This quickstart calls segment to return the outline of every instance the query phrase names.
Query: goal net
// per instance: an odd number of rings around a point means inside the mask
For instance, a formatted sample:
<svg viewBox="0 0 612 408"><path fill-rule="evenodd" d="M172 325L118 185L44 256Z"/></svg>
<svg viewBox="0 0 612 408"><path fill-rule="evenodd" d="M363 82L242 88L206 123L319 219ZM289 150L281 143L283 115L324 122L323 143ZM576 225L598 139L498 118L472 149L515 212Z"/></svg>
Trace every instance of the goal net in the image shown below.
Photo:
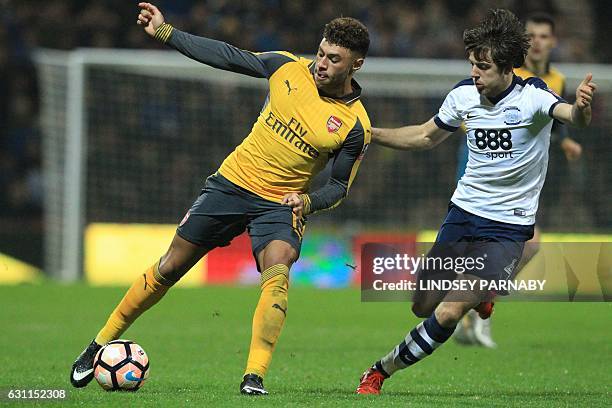
<svg viewBox="0 0 612 408"><path fill-rule="evenodd" d="M206 177L215 171L223 160L248 133L266 98L268 82L210 68L170 51L82 50L67 52L41 50L36 56L41 84L44 169L46 180L46 271L67 280L79 278L82 269L84 228L93 223L116 223L177 224L200 190ZM399 152L375 146L370 148L348 197L338 209L311 218L309 228L350 233L365 231L405 232L439 228L455 186L458 150L465 138L457 134L433 150L425 152ZM555 64L568 78L567 89L571 92L588 71L600 87L595 99L593 124L588 129L570 129L570 135L584 146L582 160L568 163L557 141L551 144L551 157L547 181L541 198L538 222L545 230L565 232L603 232L612 230L609 201L612 182L611 146L612 100L612 69L608 66ZM374 125L388 127L421 123L435 114L447 92L459 81L469 76L469 65L465 61L380 59L369 58L357 78L363 88L363 101Z"/></svg>

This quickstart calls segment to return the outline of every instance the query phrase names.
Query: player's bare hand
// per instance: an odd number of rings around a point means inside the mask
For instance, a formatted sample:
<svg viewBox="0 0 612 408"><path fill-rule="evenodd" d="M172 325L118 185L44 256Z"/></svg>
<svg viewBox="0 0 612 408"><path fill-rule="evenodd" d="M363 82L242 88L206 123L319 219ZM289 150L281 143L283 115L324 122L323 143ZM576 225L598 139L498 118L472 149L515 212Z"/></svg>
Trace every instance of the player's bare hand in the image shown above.
<svg viewBox="0 0 612 408"><path fill-rule="evenodd" d="M578 143L569 137L565 137L561 143L561 147L564 152L566 159L570 162L578 160L582 154L582 146Z"/></svg>
<svg viewBox="0 0 612 408"><path fill-rule="evenodd" d="M137 20L137 24L145 26L144 27L145 32L151 36L154 36L157 28L165 22L163 15L157 7L150 3L142 2L137 5L141 9Z"/></svg>
<svg viewBox="0 0 612 408"><path fill-rule="evenodd" d="M299 194L295 193L288 193L290 194L285 194L282 200L281 204L286 205L292 207L293 212L296 216L301 217L303 213L304 203L302 199Z"/></svg>
<svg viewBox="0 0 612 408"><path fill-rule="evenodd" d="M579 85L576 91L576 107L581 110L583 110L591 106L592 97L598 86L592 81L592 74L588 73L583 81Z"/></svg>

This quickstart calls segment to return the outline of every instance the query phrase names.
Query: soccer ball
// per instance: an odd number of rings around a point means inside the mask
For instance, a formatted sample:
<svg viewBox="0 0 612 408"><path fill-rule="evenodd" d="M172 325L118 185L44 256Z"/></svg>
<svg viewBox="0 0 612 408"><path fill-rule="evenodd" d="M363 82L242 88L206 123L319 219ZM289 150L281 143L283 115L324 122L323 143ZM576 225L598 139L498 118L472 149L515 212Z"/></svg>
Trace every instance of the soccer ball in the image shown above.
<svg viewBox="0 0 612 408"><path fill-rule="evenodd" d="M149 374L149 363L148 358L144 350L137 344L128 340L115 340L108 343L99 350L94 360L94 376L102 388L108 391L124 390L127 391L136 391L143 385Z"/></svg>

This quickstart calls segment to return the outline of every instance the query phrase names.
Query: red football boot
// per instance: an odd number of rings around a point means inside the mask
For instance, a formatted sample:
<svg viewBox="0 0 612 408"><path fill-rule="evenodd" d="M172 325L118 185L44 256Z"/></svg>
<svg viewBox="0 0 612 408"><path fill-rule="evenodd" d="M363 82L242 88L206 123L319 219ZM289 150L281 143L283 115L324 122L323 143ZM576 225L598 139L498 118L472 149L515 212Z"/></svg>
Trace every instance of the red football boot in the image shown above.
<svg viewBox="0 0 612 408"><path fill-rule="evenodd" d="M364 394L379 395L381 388L386 377L379 371L373 368L369 368L362 376L360 379L360 383L356 390L357 394Z"/></svg>

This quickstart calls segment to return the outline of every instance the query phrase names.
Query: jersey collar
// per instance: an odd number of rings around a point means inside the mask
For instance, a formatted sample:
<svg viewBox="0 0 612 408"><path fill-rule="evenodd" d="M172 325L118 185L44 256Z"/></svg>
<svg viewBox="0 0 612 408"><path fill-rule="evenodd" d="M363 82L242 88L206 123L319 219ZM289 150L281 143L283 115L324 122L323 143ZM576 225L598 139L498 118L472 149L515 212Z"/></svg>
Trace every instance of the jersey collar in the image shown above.
<svg viewBox="0 0 612 408"><path fill-rule="evenodd" d="M354 80L356 79L351 79L351 86L353 91L350 93L341 97L337 97L329 95L322 91L317 88L318 92L321 97L329 98L341 101L348 105L354 102L360 98L362 90L361 86ZM309 66L310 74L314 75L315 64L313 60Z"/></svg>
<svg viewBox="0 0 612 408"><path fill-rule="evenodd" d="M517 83L521 82L520 81L517 75L513 75L513 77L512 81L510 85L506 90L494 97L487 97L488 100L494 104L498 103L512 92Z"/></svg>
<svg viewBox="0 0 612 408"><path fill-rule="evenodd" d="M521 67L521 68L529 72L532 76L537 77L539 77L539 75L536 75L535 71L534 71L528 67L526 63ZM547 75L550 74L551 63L550 62L547 62L543 75Z"/></svg>

